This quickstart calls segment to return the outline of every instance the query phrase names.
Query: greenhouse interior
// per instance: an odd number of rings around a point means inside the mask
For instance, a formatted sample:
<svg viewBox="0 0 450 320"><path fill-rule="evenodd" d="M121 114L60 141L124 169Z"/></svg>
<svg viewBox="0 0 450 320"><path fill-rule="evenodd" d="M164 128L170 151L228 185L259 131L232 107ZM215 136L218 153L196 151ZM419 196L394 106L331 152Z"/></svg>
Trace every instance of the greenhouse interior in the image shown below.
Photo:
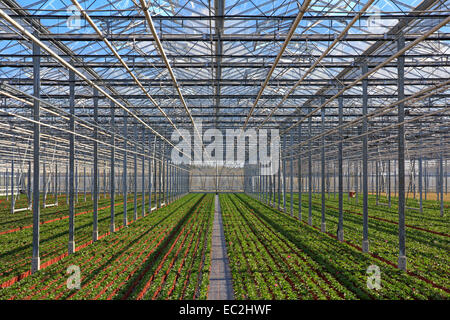
<svg viewBox="0 0 450 320"><path fill-rule="evenodd" d="M450 197L448 193L450 146L450 0L0 0L0 300L450 300Z"/></svg>

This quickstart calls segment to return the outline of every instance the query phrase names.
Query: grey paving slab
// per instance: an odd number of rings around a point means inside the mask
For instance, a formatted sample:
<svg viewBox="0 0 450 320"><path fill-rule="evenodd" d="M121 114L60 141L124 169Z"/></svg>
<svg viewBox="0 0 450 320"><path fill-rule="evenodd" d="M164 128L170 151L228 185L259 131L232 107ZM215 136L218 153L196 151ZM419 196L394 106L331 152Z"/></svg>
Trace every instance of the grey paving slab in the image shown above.
<svg viewBox="0 0 450 320"><path fill-rule="evenodd" d="M223 227L221 209L218 194L215 197L215 210L213 226L212 241L211 264L211 268L210 281L208 295L208 300L233 300L234 298L232 284L232 280L227 252Z"/></svg>

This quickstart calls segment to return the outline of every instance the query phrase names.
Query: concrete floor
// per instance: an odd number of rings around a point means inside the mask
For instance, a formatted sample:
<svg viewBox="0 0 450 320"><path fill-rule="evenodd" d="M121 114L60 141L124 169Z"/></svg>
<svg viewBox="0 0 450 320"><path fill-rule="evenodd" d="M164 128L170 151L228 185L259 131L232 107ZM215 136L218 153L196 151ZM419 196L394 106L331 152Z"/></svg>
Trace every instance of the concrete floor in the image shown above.
<svg viewBox="0 0 450 320"><path fill-rule="evenodd" d="M212 241L211 264L211 268L210 281L208 295L208 300L233 300L234 298L232 284L232 280L227 253L222 221L222 216L218 194L215 197L215 210L213 226Z"/></svg>

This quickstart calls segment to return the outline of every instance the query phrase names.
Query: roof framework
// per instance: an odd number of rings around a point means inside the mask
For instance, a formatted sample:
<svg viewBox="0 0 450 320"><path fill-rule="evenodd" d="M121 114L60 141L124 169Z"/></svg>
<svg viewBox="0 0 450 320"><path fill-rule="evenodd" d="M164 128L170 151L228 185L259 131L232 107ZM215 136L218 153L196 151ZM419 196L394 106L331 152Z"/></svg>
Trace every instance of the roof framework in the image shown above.
<svg viewBox="0 0 450 320"><path fill-rule="evenodd" d="M405 60L405 131L407 158L422 157L436 159L442 153L449 158L449 51L450 30L448 22L450 1L434 0L369 1L347 0L278 1L222 0L194 1L180 0L154 1L124 0L71 1L53 0L42 1L0 0L0 8L4 14L0 21L0 130L1 160L8 162L11 156L29 158L32 145L33 69L33 40L10 21L24 29L53 52L40 48L41 145L43 159L67 158L69 138L68 123L70 92L69 70L63 61L75 70L75 122L78 160L91 161L93 127L99 128L99 158L107 162L112 132L118 148L137 145L137 153L152 156L155 142L168 145L175 129L193 130L193 120L202 121L203 129L278 128L284 137L294 136L293 147L282 154L287 158L305 155L309 141L313 150L318 149L324 131L327 159L337 160L337 143L343 139L345 159L357 159L361 144L363 82L367 79L369 158L389 159L395 157L398 122L398 40L403 38L408 49L401 54ZM343 100L344 130L339 136L338 103L341 96ZM125 116L136 130L136 135L122 136ZM94 121L94 89L99 90L98 121ZM151 18L157 38L152 34L146 10ZM115 124L111 127L111 108L115 108ZM321 119L321 109L325 109L324 126ZM305 129L311 117L311 132ZM77 3L83 11L76 11Z"/></svg>

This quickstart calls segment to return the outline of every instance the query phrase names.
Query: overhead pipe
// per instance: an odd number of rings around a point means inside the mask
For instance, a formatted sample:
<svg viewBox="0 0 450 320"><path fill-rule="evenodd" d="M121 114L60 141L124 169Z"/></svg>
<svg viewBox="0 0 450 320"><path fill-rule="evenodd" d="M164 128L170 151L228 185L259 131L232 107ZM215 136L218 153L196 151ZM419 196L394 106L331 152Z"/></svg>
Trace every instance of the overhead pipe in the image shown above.
<svg viewBox="0 0 450 320"><path fill-rule="evenodd" d="M41 48L47 52L64 67L69 70L71 70L79 77L88 83L91 87L95 88L105 96L112 101L117 105L123 109L140 123L146 127L163 140L180 152L185 154L183 151L178 149L172 142L167 139L157 131L150 126L138 116L129 109L114 98L103 89L97 85L69 63L63 59L55 52L28 31L8 15L4 10L0 9L0 16L13 26L17 30L25 37L34 42ZM190 155L187 155L190 159Z"/></svg>
<svg viewBox="0 0 450 320"><path fill-rule="evenodd" d="M341 41L353 25L358 21L361 16L371 5L375 0L369 0L364 6L361 10L349 23L334 40L332 43L321 55L310 67L303 75L285 95L278 105L274 108L272 110L265 120L259 125L257 129L261 128L272 116L287 99L288 97L306 78L316 67L327 55L334 47L339 41Z"/></svg>
<svg viewBox="0 0 450 320"><path fill-rule="evenodd" d="M143 10L149 27L155 42L158 50L159 51L168 71L171 78L174 86L178 94L180 100L187 114L191 121L193 128L200 139L202 146L202 151L205 149L201 135L196 125L192 115L186 103L171 66L168 60L165 52L161 42L159 38L155 27L149 12L149 8L147 5L145 0L140 0L140 3ZM77 1L73 0L71 1ZM195 147L194 150L195 153Z"/></svg>
<svg viewBox="0 0 450 320"><path fill-rule="evenodd" d="M103 41L113 54L120 63L126 70L144 94L161 113L184 140L187 140L181 133L175 124L165 112L157 103L154 99L148 92L138 78L129 67L120 55L115 48L109 41L102 33L95 23L88 14L82 7L77 0L71 0L80 12ZM188 110L185 102L172 71L166 57L161 45L160 51L165 62L169 72L173 80L181 99L182 103L186 110L194 126L194 122L189 110ZM153 35L157 44L162 45L161 44L155 32ZM154 30L154 26L152 25L152 26Z"/></svg>
<svg viewBox="0 0 450 320"><path fill-rule="evenodd" d="M306 119L310 117L316 113L331 102L333 101L353 86L377 71L382 68L386 65L391 61L397 58L416 45L427 38L427 37L447 24L450 23L450 15L440 23L412 42L400 50L374 68L359 77L354 81L348 85L342 88L338 93L334 95L318 107L314 109L306 115L300 120L295 123L280 133L280 135L284 135L292 129L296 127Z"/></svg>
<svg viewBox="0 0 450 320"><path fill-rule="evenodd" d="M305 0L298 14L291 27L281 48L272 66L267 75L265 80L260 89L253 105L248 114L243 127L243 130L245 130L249 120L265 89L275 69L283 54L293 35L304 15L311 1L312 0Z"/></svg>
<svg viewBox="0 0 450 320"><path fill-rule="evenodd" d="M312 141L317 139L323 136L326 136L336 132L340 129L344 129L357 124L363 120L372 118L377 116L381 116L389 112L394 110L399 103L408 102L410 99L412 103L413 102L419 101L434 95L438 92L446 90L450 85L450 80L448 80L428 88L423 89L410 96L400 100L395 101L387 106L366 115L360 117L356 119L328 130L311 138ZM310 139L304 141L293 146L295 148L300 147L306 144ZM434 90L438 90L435 92L429 92ZM426 95L422 96L423 93L427 93Z"/></svg>

